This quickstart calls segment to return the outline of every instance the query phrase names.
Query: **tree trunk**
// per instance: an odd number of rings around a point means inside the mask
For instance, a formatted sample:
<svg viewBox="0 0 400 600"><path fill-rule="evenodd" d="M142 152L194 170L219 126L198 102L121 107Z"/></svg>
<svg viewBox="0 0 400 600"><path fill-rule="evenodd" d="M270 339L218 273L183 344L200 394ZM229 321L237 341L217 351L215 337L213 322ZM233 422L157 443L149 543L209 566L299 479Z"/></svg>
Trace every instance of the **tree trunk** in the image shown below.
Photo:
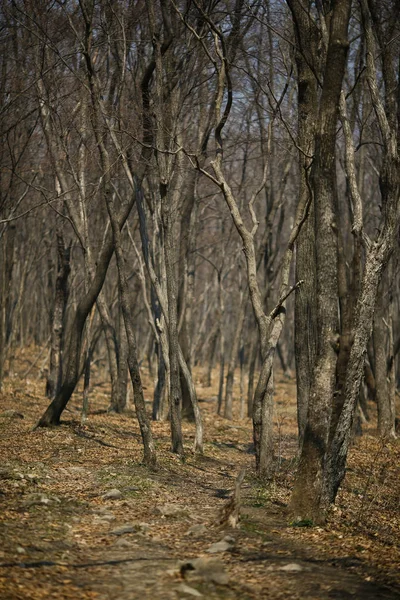
<svg viewBox="0 0 400 600"><path fill-rule="evenodd" d="M82 336L86 320L102 288L114 250L112 238L110 234L106 239L98 259L95 274L87 292L78 303L73 321L68 332L69 343L66 350L64 363L65 367L59 392L54 399L49 405L37 424L36 427L46 427L60 424L60 418L78 382L80 374L79 368L81 356ZM131 201L123 206L118 220L120 229L122 228L132 208L135 198L133 194Z"/></svg>
<svg viewBox="0 0 400 600"><path fill-rule="evenodd" d="M7 324L10 317L10 312L11 308L10 301L11 298L10 293L14 260L14 247L16 231L16 226L11 223L3 233L3 240L0 236L0 251L3 257L0 266L0 389L1 391L4 374L4 367L6 358Z"/></svg>
<svg viewBox="0 0 400 600"><path fill-rule="evenodd" d="M120 413L124 412L127 403L128 381L128 345L124 320L121 308L120 308L119 313L119 318L118 329L119 333L118 338L118 374L117 378L118 390L118 396L115 408L116 412ZM120 300L120 307L121 307L121 298Z"/></svg>
<svg viewBox="0 0 400 600"><path fill-rule="evenodd" d="M239 308L239 313L235 321L235 330L233 342L231 346L226 379L224 417L227 419L232 420L233 416L233 393L234 375L242 332L244 322L246 313L247 299L247 295L242 292L242 296Z"/></svg>
<svg viewBox="0 0 400 600"><path fill-rule="evenodd" d="M297 397L297 413L299 437L299 449L302 447L307 420L312 371L315 360L318 335L316 319L316 266L314 216L314 202L310 182L310 169L315 149L315 133L318 115L318 77L320 69L317 52L319 35L315 23L309 18L310 2L302 3L295 0L288 0L288 4L293 16L295 33L298 47L296 54L298 89L298 125L299 169L300 179L298 204L302 205L311 201L308 218L304 224L296 243L296 268L295 273L296 281L304 281L303 285L296 291L295 298L294 338L295 352ZM303 4L307 6L305 10Z"/></svg>
<svg viewBox="0 0 400 600"><path fill-rule="evenodd" d="M204 384L207 388L212 386L212 372L214 367L217 345L219 334L219 326L217 322L214 326L214 332L211 337L209 344L209 351L207 359L207 372Z"/></svg>
<svg viewBox="0 0 400 600"><path fill-rule="evenodd" d="M248 380L247 403L247 416L251 418L253 414L254 385L255 370L258 356L259 354L259 347L257 341L257 337L256 333L253 334L249 353L249 369Z"/></svg>
<svg viewBox="0 0 400 600"><path fill-rule="evenodd" d="M58 228L57 235L57 247L58 265L55 289L55 296L53 306L51 344L49 370L46 385L46 396L52 400L58 393L60 388L62 377L62 358L65 318L65 314L69 293L69 287L68 282L70 271L70 259L71 245L65 247L64 239L60 228Z"/></svg>
<svg viewBox="0 0 400 600"><path fill-rule="evenodd" d="M315 231L317 304L316 308L318 332L317 350L310 391L307 423L305 428L303 444L291 502L291 509L296 519L319 522L323 517L321 510L321 497L333 399L334 395L338 337L339 332L337 302L338 287L337 270L337 239L335 150L339 100L344 73L348 46L347 31L350 14L351 0L338 0L334 5L330 23L330 31L317 131L312 179L315 207Z"/></svg>
<svg viewBox="0 0 400 600"><path fill-rule="evenodd" d="M379 434L382 438L395 437L395 424L394 399L390 383L388 368L389 326L389 319L387 285L384 277L380 285L374 321L373 332L373 339L375 362L376 399L378 412L378 428Z"/></svg>
<svg viewBox="0 0 400 600"><path fill-rule="evenodd" d="M184 201L180 223L179 268L178 310L179 328L179 336L180 344L186 363L191 372L192 339L191 332L192 324L192 310L194 286L195 266L195 240L196 212L195 194L197 174L193 171L187 184L187 190ZM182 399L182 417L194 422L194 413L189 390L182 372L180 376Z"/></svg>
<svg viewBox="0 0 400 600"><path fill-rule="evenodd" d="M373 244L367 255L361 290L357 305L354 329L354 341L351 349L346 379L345 396L345 401L329 452L325 469L324 486L322 501L322 506L326 507L335 500L337 492L345 474L345 466L351 438L352 427L364 366L364 359L367 349L368 341L372 333L374 314L382 272L394 247L396 231L393 221L380 235L378 241Z"/></svg>
<svg viewBox="0 0 400 600"><path fill-rule="evenodd" d="M168 204L171 200L165 187L161 185L160 192L162 212L162 219L165 243L164 250L168 303L168 330L169 352L170 374L170 403L171 435L172 451L182 456L184 452L183 447L183 441L181 423L181 395L180 374L178 352L178 330L177 307L177 292L175 266L176 262L176 253L175 234L171 212L171 208Z"/></svg>

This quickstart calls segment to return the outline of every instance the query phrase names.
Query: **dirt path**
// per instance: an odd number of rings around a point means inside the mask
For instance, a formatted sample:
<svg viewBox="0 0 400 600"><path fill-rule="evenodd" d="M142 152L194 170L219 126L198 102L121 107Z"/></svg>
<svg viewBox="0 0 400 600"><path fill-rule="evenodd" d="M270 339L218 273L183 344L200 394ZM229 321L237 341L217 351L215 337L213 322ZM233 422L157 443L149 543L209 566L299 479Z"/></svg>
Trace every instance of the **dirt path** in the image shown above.
<svg viewBox="0 0 400 600"><path fill-rule="evenodd" d="M334 598L393 599L399 597L399 591L368 582L360 573L351 573L354 567L361 569L362 565L350 558L341 561L319 559L315 548L298 544L286 536L287 522L281 506L255 507L252 486L246 483L241 529L220 531L214 525L217 506L223 504L225 494L232 486L232 466L219 461L202 461L201 466L191 462L170 472L147 473L143 467L111 467L119 472L115 479L122 497L115 491L115 499L102 497L111 491L104 479L104 467L96 472L81 466L61 467L53 471L39 465L40 473L36 481L27 477L25 489L11 509L3 496L3 504L21 517L3 523L4 547L10 546L10 557L2 562L2 598L89 598L126 600L140 598L170 599L196 597L213 598L308 598L329 599ZM190 569L190 561L199 557L207 557L200 573ZM225 552L210 554L207 550L222 539L228 546ZM59 498L56 482L61 480L71 495ZM31 492L32 486L38 487L41 477L49 482L43 492ZM153 499L150 505L135 497L140 489ZM72 494L74 487L81 499L74 499Z"/></svg>
<svg viewBox="0 0 400 600"><path fill-rule="evenodd" d="M131 415L120 416L100 414L92 416L88 426L83 429L74 418L57 429L31 432L31 428L42 408L44 402L33 394L29 398L22 391L18 397L18 409L26 418L8 416L0 418L1 437L0 502L1 514L0 597L5 600L37 600L45 598L116 600L200 598L211 599L295 599L400 598L393 568L387 576L373 567L367 555L344 551L338 543L341 534L333 528L300 532L289 526L285 507L287 479L292 467L290 460L284 461L278 478L267 486L253 477L253 457L249 451L251 433L249 421L235 425L215 417L212 403L204 404L207 436L205 457L195 458L189 451L185 464L169 452L168 424L154 423L160 467L152 473L140 464L141 450L136 425ZM243 486L241 529L219 530L216 517L232 491L236 475L243 465L248 471ZM185 424L185 434L188 444L193 435L193 427ZM9 395L8 410L16 406L15 398Z"/></svg>

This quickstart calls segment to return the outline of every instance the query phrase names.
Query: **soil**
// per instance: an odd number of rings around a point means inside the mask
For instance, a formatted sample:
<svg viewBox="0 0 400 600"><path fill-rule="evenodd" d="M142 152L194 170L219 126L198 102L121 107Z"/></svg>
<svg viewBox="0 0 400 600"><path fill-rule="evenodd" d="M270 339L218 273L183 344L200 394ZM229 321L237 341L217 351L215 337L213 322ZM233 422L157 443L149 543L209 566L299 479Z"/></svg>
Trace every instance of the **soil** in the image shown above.
<svg viewBox="0 0 400 600"><path fill-rule="evenodd" d="M39 350L25 351L15 359L12 375L6 380L0 395L0 506L0 597L4 600L56 598L79 600L177 599L184 598L225 599L391 599L400 598L399 499L399 470L400 448L399 441L383 442L376 436L374 406L363 436L356 439L351 451L345 483L324 527L293 527L287 507L296 466L295 381L277 377L276 406L276 474L270 482L255 478L250 418L229 421L216 415L215 387L207 388L201 384L201 372L196 372L196 383L205 424L205 456L195 456L191 450L194 438L194 424L184 423L185 461L170 452L169 423L152 422L158 457L158 468L152 472L142 464L142 450L138 426L132 409L121 415L107 413L109 390L98 372L91 394L91 413L85 425L80 425L80 392L72 398L59 428L31 430L47 405L43 381L36 367L23 377ZM218 517L234 489L235 479L241 468L247 469L242 491L240 528L220 528ZM151 409L152 383L145 373L146 395ZM218 541L217 552L209 552Z"/></svg>

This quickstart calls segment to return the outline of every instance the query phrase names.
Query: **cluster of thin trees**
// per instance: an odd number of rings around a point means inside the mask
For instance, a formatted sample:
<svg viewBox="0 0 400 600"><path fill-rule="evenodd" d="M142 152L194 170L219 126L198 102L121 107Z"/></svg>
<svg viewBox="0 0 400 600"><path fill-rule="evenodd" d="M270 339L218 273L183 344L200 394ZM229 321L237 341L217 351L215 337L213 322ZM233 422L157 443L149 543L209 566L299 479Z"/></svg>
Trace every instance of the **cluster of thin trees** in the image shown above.
<svg viewBox="0 0 400 600"><path fill-rule="evenodd" d="M218 411L232 419L234 368L240 365L240 414L252 416L257 472L268 477L274 472L273 416L274 364L278 358L283 371L297 373L299 464L292 497L292 511L297 519L322 520L340 487L356 418L368 418L368 398L377 402L380 435L395 436L395 400L400 328L398 279L400 103L400 4L394 0L13 0L5 0L1 6L0 164L0 384L11 367L15 348L32 342L49 350L45 392L51 401L37 426L56 426L77 385L83 376L83 419L87 415L91 370L98 360L106 364L111 384L110 411L125 410L129 376L147 464L156 464L156 454L141 381L141 365L146 364L155 379L153 419L170 419L172 451L183 455L182 416L196 421L195 452L203 452L203 425L192 374L194 365L201 365L205 385L210 385L212 369L219 371Z"/></svg>

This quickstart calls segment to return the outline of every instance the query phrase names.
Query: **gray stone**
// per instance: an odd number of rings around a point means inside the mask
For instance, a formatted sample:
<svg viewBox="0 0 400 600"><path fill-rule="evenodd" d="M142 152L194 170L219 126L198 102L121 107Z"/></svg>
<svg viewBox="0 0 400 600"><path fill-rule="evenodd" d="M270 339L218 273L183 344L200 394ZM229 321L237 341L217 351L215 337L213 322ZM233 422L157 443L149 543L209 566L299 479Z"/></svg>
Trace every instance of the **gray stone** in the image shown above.
<svg viewBox="0 0 400 600"><path fill-rule="evenodd" d="M118 527L114 529L110 532L112 535L116 535L118 536L126 534L135 532L136 531L135 527L131 524L125 524L125 525Z"/></svg>
<svg viewBox="0 0 400 600"><path fill-rule="evenodd" d="M110 533L114 535L122 535L130 533L141 533L139 534L146 533L150 529L150 525L148 523L140 522L131 522L113 529Z"/></svg>
<svg viewBox="0 0 400 600"><path fill-rule="evenodd" d="M156 511L160 514L165 517L172 517L186 514L186 513L185 509L178 505L174 504L167 503L167 504L156 507Z"/></svg>
<svg viewBox="0 0 400 600"><path fill-rule="evenodd" d="M103 514L95 515L94 519L94 523L97 524L108 524L116 519L116 517L111 513L105 513Z"/></svg>
<svg viewBox="0 0 400 600"><path fill-rule="evenodd" d="M197 537L202 535L207 531L207 527L203 524L195 524L188 529L185 534L186 536L190 536Z"/></svg>
<svg viewBox="0 0 400 600"><path fill-rule="evenodd" d="M303 571L303 567L300 565L296 563L290 563L278 568L279 571L290 572L298 572Z"/></svg>
<svg viewBox="0 0 400 600"><path fill-rule="evenodd" d="M221 561L207 557L201 557L190 560L180 563L180 571L183 576L190 581L191 580L198 580L198 579L215 583L221 585L228 585L229 581L229 575L226 573L224 565Z"/></svg>
<svg viewBox="0 0 400 600"><path fill-rule="evenodd" d="M177 589L180 593L189 595L195 597L202 597L203 595L197 590L187 585L182 583L183 584L179 585Z"/></svg>
<svg viewBox="0 0 400 600"><path fill-rule="evenodd" d="M224 540L220 540L220 541L213 544L206 550L206 552L211 553L222 553L227 551L233 546L228 541Z"/></svg>
<svg viewBox="0 0 400 600"><path fill-rule="evenodd" d="M115 488L114 488L105 493L102 497L105 499L111 499L115 500L120 499L124 496L123 495L121 491Z"/></svg>
<svg viewBox="0 0 400 600"><path fill-rule="evenodd" d="M114 545L118 547L119 548L131 548L132 546L132 541L133 540L122 537L118 537L116 540Z"/></svg>

